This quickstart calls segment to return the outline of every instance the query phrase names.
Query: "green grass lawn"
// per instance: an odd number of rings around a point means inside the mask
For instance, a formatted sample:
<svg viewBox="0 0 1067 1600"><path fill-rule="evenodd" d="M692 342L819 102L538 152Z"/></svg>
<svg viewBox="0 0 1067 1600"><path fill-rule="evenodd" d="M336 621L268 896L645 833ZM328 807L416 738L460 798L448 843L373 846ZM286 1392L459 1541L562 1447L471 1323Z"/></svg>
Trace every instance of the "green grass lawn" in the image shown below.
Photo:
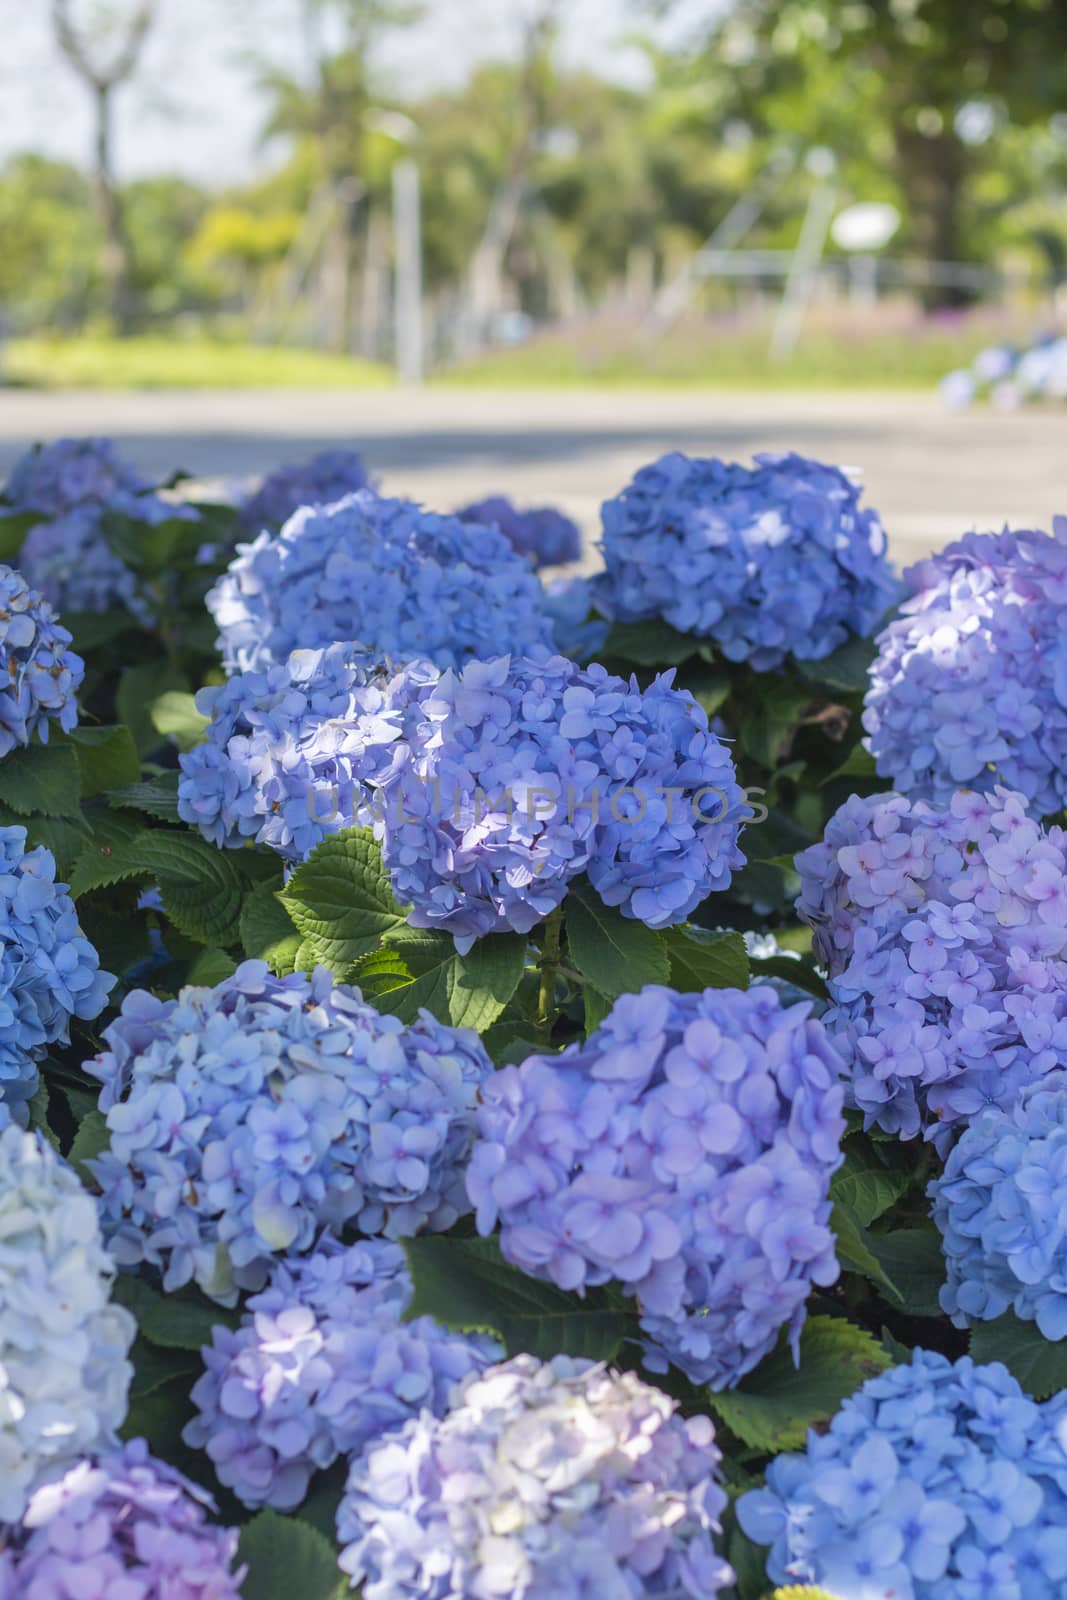
<svg viewBox="0 0 1067 1600"><path fill-rule="evenodd" d="M313 350L162 337L137 337L125 340L89 336L67 339L39 337L14 340L0 353L0 372L6 382L45 388L257 388L332 389L378 387L393 383L392 371L386 366Z"/></svg>

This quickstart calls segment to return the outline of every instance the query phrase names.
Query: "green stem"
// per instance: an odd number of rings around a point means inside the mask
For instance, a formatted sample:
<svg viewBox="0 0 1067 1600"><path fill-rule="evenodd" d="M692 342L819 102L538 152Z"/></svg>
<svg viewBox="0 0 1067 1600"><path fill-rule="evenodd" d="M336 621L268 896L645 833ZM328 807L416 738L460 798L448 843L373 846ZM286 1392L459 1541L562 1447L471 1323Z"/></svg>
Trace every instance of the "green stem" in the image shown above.
<svg viewBox="0 0 1067 1600"><path fill-rule="evenodd" d="M540 1028L550 1031L556 1017L555 996L555 985L559 964L563 914L562 907L557 907L545 921L541 947L539 1003L537 1021Z"/></svg>

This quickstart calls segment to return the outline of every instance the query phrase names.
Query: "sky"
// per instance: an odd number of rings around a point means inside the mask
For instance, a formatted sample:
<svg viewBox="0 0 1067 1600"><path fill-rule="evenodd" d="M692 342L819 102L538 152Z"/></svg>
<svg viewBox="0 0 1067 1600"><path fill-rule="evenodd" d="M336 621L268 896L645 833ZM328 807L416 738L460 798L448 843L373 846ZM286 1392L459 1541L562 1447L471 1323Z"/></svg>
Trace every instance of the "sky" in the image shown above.
<svg viewBox="0 0 1067 1600"><path fill-rule="evenodd" d="M148 38L137 77L116 99L116 163L123 179L167 171L217 185L243 180L278 160L278 151L264 150L257 135L265 115L249 57L266 55L283 64L299 52L298 0L158 0L158 18ZM52 37L50 0L0 0L0 162L15 151L30 149L85 165L91 148L91 103L86 90L60 56ZM386 80L401 96L461 82L475 59L514 53L530 0L428 0L423 21L392 35L380 59ZM643 58L624 38L642 23L640 0L562 0L561 54L566 62L588 66L624 80L640 82ZM681 26L714 10L715 0L685 0L680 9ZM93 0L75 0L75 16L90 15ZM131 11L132 0L113 1Z"/></svg>

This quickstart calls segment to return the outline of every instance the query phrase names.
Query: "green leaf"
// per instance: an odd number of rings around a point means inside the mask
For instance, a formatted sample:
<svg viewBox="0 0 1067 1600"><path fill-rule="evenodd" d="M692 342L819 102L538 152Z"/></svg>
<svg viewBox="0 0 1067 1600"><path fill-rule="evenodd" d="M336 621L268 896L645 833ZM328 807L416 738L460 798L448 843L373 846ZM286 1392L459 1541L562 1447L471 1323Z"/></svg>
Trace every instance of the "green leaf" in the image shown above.
<svg viewBox="0 0 1067 1600"><path fill-rule="evenodd" d="M136 914L132 906L118 907L110 903L102 904L95 896L82 900L78 908L79 920L85 935L98 951L104 969L121 976L137 963L149 957L152 949L148 923L145 916Z"/></svg>
<svg viewBox="0 0 1067 1600"><path fill-rule="evenodd" d="M587 1037L597 1030L611 1011L612 1002L591 985L585 984L582 989L584 1012L585 1032Z"/></svg>
<svg viewBox="0 0 1067 1600"><path fill-rule="evenodd" d="M1035 1322L1021 1320L1010 1310L994 1320L974 1323L970 1336L970 1355L979 1363L1003 1362L1029 1395L1038 1400L1043 1400L1067 1388L1067 1341L1051 1341L1043 1337Z"/></svg>
<svg viewBox="0 0 1067 1600"><path fill-rule="evenodd" d="M429 1314L449 1328L465 1331L488 1330L498 1335L511 1355L526 1352L546 1359L560 1353L607 1361L616 1358L624 1340L638 1333L637 1311L611 1299L605 1291L590 1291L584 1300L518 1271L503 1261L495 1239L459 1239L451 1236L429 1235L402 1240L414 1283L414 1297L407 1317Z"/></svg>
<svg viewBox="0 0 1067 1600"><path fill-rule="evenodd" d="M738 730L740 747L744 753L765 768L773 769L785 758L805 708L809 705L812 696L810 687L794 685L782 677L767 683L763 698L741 724Z"/></svg>
<svg viewBox="0 0 1067 1600"><path fill-rule="evenodd" d="M845 1146L845 1161L832 1178L830 1189L832 1199L843 1203L861 1228L867 1228L894 1205L908 1187L908 1175L875 1162L869 1151L848 1141Z"/></svg>
<svg viewBox="0 0 1067 1600"><path fill-rule="evenodd" d="M677 665L700 652L706 645L706 641L680 632L659 618L636 622L617 622L612 625L599 654L644 667Z"/></svg>
<svg viewBox="0 0 1067 1600"><path fill-rule="evenodd" d="M20 554L27 535L32 528L45 520L41 513L32 511L5 511L0 514L0 562L14 567L18 567Z"/></svg>
<svg viewBox="0 0 1067 1600"><path fill-rule="evenodd" d="M159 748L163 742L163 736L153 723L151 709L153 703L167 691L189 691L190 683L186 674L169 662L162 660L155 660L128 666L122 672L116 696L117 709L122 721L130 727L139 751L144 755Z"/></svg>
<svg viewBox="0 0 1067 1600"><path fill-rule="evenodd" d="M238 1314L212 1304L196 1290L186 1289L173 1293L163 1294L143 1280L126 1273L119 1273L114 1281L111 1299L127 1308L136 1319L140 1336L160 1348L196 1352L212 1342L212 1331L216 1326L236 1327Z"/></svg>
<svg viewBox="0 0 1067 1600"><path fill-rule="evenodd" d="M80 773L82 798L87 799L126 784L136 783L140 777L140 761L132 733L125 725L111 726L78 726L66 736L73 747Z"/></svg>
<svg viewBox="0 0 1067 1600"><path fill-rule="evenodd" d="M406 926L406 910L397 903L381 863L380 851L368 829L349 829L323 840L294 874L279 897L316 959L339 976L363 955L375 948L391 934Z"/></svg>
<svg viewBox="0 0 1067 1600"><path fill-rule="evenodd" d="M504 1019L492 1025L482 1036L482 1042L495 1065L499 1067L510 1063L520 1063L532 1055L550 1052L551 1047L544 1037L539 1037L534 1023L525 1018L515 1019Z"/></svg>
<svg viewBox="0 0 1067 1600"><path fill-rule="evenodd" d="M826 983L810 961L780 955L766 958L750 958L750 977L752 982L758 982L766 978L776 978L805 991L823 1001L828 1000L828 991Z"/></svg>
<svg viewBox="0 0 1067 1600"><path fill-rule="evenodd" d="M888 1275L875 1252L875 1240L864 1229L846 1203L840 1201L834 1204L829 1226L836 1236L836 1254L842 1269L857 1272L877 1285L899 1304L905 1303L903 1293Z"/></svg>
<svg viewBox="0 0 1067 1600"><path fill-rule="evenodd" d="M242 949L247 957L265 960L273 972L282 975L295 971L294 960L300 937L286 908L271 885L263 883L245 898L240 915L239 930Z"/></svg>
<svg viewBox="0 0 1067 1600"><path fill-rule="evenodd" d="M527 941L521 934L489 934L476 941L466 956L455 956L448 979L449 1019L454 1026L471 1028L480 1033L498 1019L513 996L522 977L526 959Z"/></svg>
<svg viewBox="0 0 1067 1600"><path fill-rule="evenodd" d="M196 709L194 694L179 690L167 690L152 701L148 711L153 726L158 733L171 739L180 751L185 752L202 743L210 719Z"/></svg>
<svg viewBox="0 0 1067 1600"><path fill-rule="evenodd" d="M245 883L228 853L216 849L191 832L143 828L121 813L110 811L99 814L98 822L105 835L104 843L95 839L76 864L71 887L76 897L90 890L130 879L149 879L160 886L166 913L182 933L199 942L227 946L238 941L240 913L245 891ZM118 824L127 824L125 835L114 836Z"/></svg>
<svg viewBox="0 0 1067 1600"><path fill-rule="evenodd" d="M123 634L141 630L141 625L126 609L114 609L100 613L62 613L62 623L72 635L75 650L82 655L93 652L113 642ZM120 711L123 721L127 720L124 713Z"/></svg>
<svg viewBox="0 0 1067 1600"><path fill-rule="evenodd" d="M176 772L168 772L142 782L133 782L109 790L106 797L109 805L116 808L135 810L163 821L176 823L180 821L177 798L180 775Z"/></svg>
<svg viewBox="0 0 1067 1600"><path fill-rule="evenodd" d="M738 933L715 934L703 929L687 928L671 928L663 935L669 958L671 987L681 992L701 991L709 987L722 988L728 987L747 988L749 983L749 960L742 935Z"/></svg>
<svg viewBox="0 0 1067 1600"><path fill-rule="evenodd" d="M195 552L204 541L204 530L199 520L194 521L176 516L157 522L149 522L111 508L106 508L100 522L101 533L115 554L136 573L151 577L172 570L195 557Z"/></svg>
<svg viewBox="0 0 1067 1600"><path fill-rule="evenodd" d="M947 1276L937 1228L929 1226L894 1230L886 1233L874 1232L866 1234L866 1243L876 1256L882 1270L898 1291L905 1309L913 1316L941 1317L939 1292Z"/></svg>
<svg viewBox="0 0 1067 1600"><path fill-rule="evenodd" d="M249 1570L240 1590L245 1600L332 1600L349 1592L348 1580L338 1572L336 1551L331 1543L318 1529L290 1514L283 1515L271 1509L263 1509L241 1529L237 1560Z"/></svg>
<svg viewBox="0 0 1067 1600"><path fill-rule="evenodd" d="M93 807L85 816L91 825L91 833L83 840L80 853L69 875L71 893L75 899L97 887L107 887L125 877L135 877L136 873L122 871L116 877L112 864L115 855L146 832L142 823L135 817Z"/></svg>
<svg viewBox="0 0 1067 1600"><path fill-rule="evenodd" d="M74 865L91 837L91 831L84 817L72 818L53 818L39 815L21 816L11 808L0 804L0 826L18 825L26 828L28 847L41 845L50 850L56 861L58 878L68 881Z"/></svg>
<svg viewBox="0 0 1067 1600"><path fill-rule="evenodd" d="M50 817L80 818L80 780L78 764L72 748L63 742L54 741L46 745L35 742L12 751L0 761L0 800L22 816L37 813Z"/></svg>
<svg viewBox="0 0 1067 1600"><path fill-rule="evenodd" d="M686 667L683 680L676 686L689 690L709 717L713 716L729 698L733 686L729 672L719 665L703 662L695 662Z"/></svg>
<svg viewBox="0 0 1067 1600"><path fill-rule="evenodd" d="M131 1401L153 1393L169 1383L181 1380L188 1385L196 1379L202 1369L198 1360L186 1352L174 1352L155 1345L139 1334L130 1353L134 1371L130 1387Z"/></svg>
<svg viewBox="0 0 1067 1600"><path fill-rule="evenodd" d="M786 1336L781 1337L774 1351L733 1390L708 1395L710 1409L742 1442L762 1454L801 1449L809 1428L826 1424L841 1405L862 1383L891 1366L891 1358L871 1334L838 1317L808 1317L801 1335L799 1366L795 1366Z"/></svg>
<svg viewBox="0 0 1067 1600"><path fill-rule="evenodd" d="M50 1096L50 1089L45 1077L41 1076L34 1092L27 1103L27 1108L30 1128L37 1131L58 1151L60 1147L58 1138L49 1124Z"/></svg>
<svg viewBox="0 0 1067 1600"><path fill-rule="evenodd" d="M828 656L818 660L796 662L796 670L810 684L827 687L848 694L862 694L866 692L870 667L877 653L874 639L853 637Z"/></svg>
<svg viewBox="0 0 1067 1600"><path fill-rule="evenodd" d="M236 969L236 963L226 951L215 948L207 948L200 952L189 968L186 981L190 985L212 987L234 973Z"/></svg>
<svg viewBox="0 0 1067 1600"><path fill-rule="evenodd" d="M526 939L516 935L490 935L476 942L467 956L459 956L450 935L404 927L393 930L388 946L368 952L353 965L347 975L379 1009L412 1023L423 1006L454 1026L466 1026L482 1032L499 1018L518 987L525 965Z"/></svg>
<svg viewBox="0 0 1067 1600"><path fill-rule="evenodd" d="M865 749L861 743L857 743L850 752L846 760L823 780L823 787L837 780L846 778L874 780L877 776L876 764L873 756Z"/></svg>
<svg viewBox="0 0 1067 1600"><path fill-rule="evenodd" d="M637 993L647 984L667 984L670 979L670 965L666 942L661 935L641 922L624 918L617 910L604 906L588 883L581 882L572 887L565 903L566 932L572 962L593 987L611 1000L625 993Z"/></svg>
<svg viewBox="0 0 1067 1600"><path fill-rule="evenodd" d="M110 1146L110 1135L103 1113L94 1109L81 1121L69 1152L68 1159L81 1178L83 1183L90 1187L96 1187L96 1182L87 1165L88 1161L96 1158Z"/></svg>

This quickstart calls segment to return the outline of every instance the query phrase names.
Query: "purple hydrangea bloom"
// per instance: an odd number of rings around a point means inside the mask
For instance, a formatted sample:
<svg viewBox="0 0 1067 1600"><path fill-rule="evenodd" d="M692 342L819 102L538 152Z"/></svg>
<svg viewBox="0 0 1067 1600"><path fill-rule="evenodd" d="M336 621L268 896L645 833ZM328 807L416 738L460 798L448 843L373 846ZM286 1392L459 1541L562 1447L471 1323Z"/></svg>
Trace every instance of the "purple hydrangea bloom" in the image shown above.
<svg viewBox="0 0 1067 1600"><path fill-rule="evenodd" d="M0 1555L0 1600L239 1600L245 1569L234 1569L238 1532L207 1524L206 1513L215 1509L211 1497L168 1465L152 1457L144 1440L135 1440L80 1463L36 1492L18 1528L5 1530L5 1546Z"/></svg>
<svg viewBox="0 0 1067 1600"><path fill-rule="evenodd" d="M1000 785L1022 793L1035 816L1049 816L1067 806L1067 518L1055 518L1053 534L1025 531L967 535L905 573L912 594L880 638L862 719L879 772L903 793L944 802L962 785L986 792Z"/></svg>
<svg viewBox="0 0 1067 1600"><path fill-rule="evenodd" d="M476 541L460 520L429 513L410 502L387 499L365 489L326 507L307 508L294 514L276 537L266 532L239 552L206 599L220 630L220 644L228 669L243 669L285 659L294 649L322 647L340 641L358 641L374 654L400 661L426 657L442 668L547 641L550 626L543 612L541 587L528 562L517 556L501 533L486 529Z"/></svg>
<svg viewBox="0 0 1067 1600"><path fill-rule="evenodd" d="M598 605L604 614L625 622L660 616L682 632L712 639L727 660L749 662L757 670L775 669L790 654L800 660L822 659L854 635L869 636L897 597L898 586L886 558L886 537L876 511L859 508L860 488L839 469L793 454L758 454L755 468L673 452L640 470L622 493L602 506L605 575L597 584Z"/></svg>
<svg viewBox="0 0 1067 1600"><path fill-rule="evenodd" d="M356 451L349 449L323 450L302 463L280 467L266 476L255 491L243 498L240 508L241 520L253 536L264 530L278 531L295 511L303 508L328 505L354 492L372 487L363 460Z"/></svg>
<svg viewBox="0 0 1067 1600"><path fill-rule="evenodd" d="M1067 838L1058 826L1045 830L1026 813L1025 796L998 789L989 795L960 790L946 807L893 795L851 799L830 819L824 840L795 858L802 885L797 911L815 930L815 950L829 969L832 1006L823 1019L848 1062L847 1100L872 1124L908 1139L923 1131L943 1152L956 1129L990 1105L1012 1106L1023 1087L1067 1063Z"/></svg>
<svg viewBox="0 0 1067 1600"><path fill-rule="evenodd" d="M941 1231L948 1280L941 1292L941 1306L958 1326L998 1317L1010 1307L1020 1319L1036 1322L1044 1338L1057 1341L1067 1337L1067 1073L1054 1073L1023 1091L1017 1104L1007 1109L991 1108L974 1119L949 1154L944 1173L929 1186L934 1219Z"/></svg>
<svg viewBox="0 0 1067 1600"><path fill-rule="evenodd" d="M568 1291L615 1282L638 1301L652 1371L674 1362L696 1383L728 1388L756 1365L787 1324L796 1349L811 1284L829 1285L839 1275L829 1223L829 1180L840 1161L841 1115L840 1060L807 1002L783 1008L768 987L679 994L653 985L617 1001L602 1026L583 1043L500 1070L484 1085L467 1185L481 1234L501 1223L501 1250L511 1263Z"/></svg>
<svg viewBox="0 0 1067 1600"><path fill-rule="evenodd" d="M338 1537L345 1547L340 1563L367 1600L504 1600L619 1600L711 1596L734 1583L734 1573L714 1547L727 1497L718 1482L720 1457L709 1418L675 1416L674 1401L629 1374L560 1355L546 1364L524 1354L468 1380L443 1420L426 1411L355 1458L338 1515Z"/></svg>
<svg viewBox="0 0 1067 1600"><path fill-rule="evenodd" d="M806 1453L780 1455L768 1466L766 1488L743 1494L736 1507L743 1531L758 1544L770 1546L766 1569L774 1582L812 1582L842 1596L899 1596L903 1600L1060 1600L1067 1578L1067 1451L1055 1401L1043 1407L1030 1400L1002 1364L978 1366L967 1356L952 1364L944 1356L918 1349L910 1362L870 1380L839 1409L826 1434L809 1433Z"/></svg>
<svg viewBox="0 0 1067 1600"><path fill-rule="evenodd" d="M0 759L17 747L28 745L35 734L44 744L48 741L50 725L54 720L67 733L77 725L78 715L76 696L84 676L84 662L71 648L72 635L60 625L49 601L29 585L22 573L0 563Z"/></svg>
<svg viewBox="0 0 1067 1600"><path fill-rule="evenodd" d="M82 933L66 884L55 882L56 864L52 853L41 845L27 851L25 827L0 827L0 1096L16 1117L25 1118L25 1102L33 1095L38 1079L36 1063L45 1055L48 1045L68 1042L70 1018L92 1020L100 1013L116 978L100 969L97 951Z"/></svg>
<svg viewBox="0 0 1067 1600"><path fill-rule="evenodd" d="M48 518L60 517L79 506L91 503L101 505L111 502L118 493L139 494L151 487L131 465L120 457L112 440L101 437L62 438L46 445L36 445L22 455L15 465L3 491L4 499L18 511L35 511Z"/></svg>
<svg viewBox="0 0 1067 1600"><path fill-rule="evenodd" d="M266 1288L249 1299L239 1329L214 1328L212 1345L203 1349L206 1371L193 1387L192 1397L199 1414L184 1429L185 1442L208 1451L218 1476L247 1505L294 1509L305 1499L311 1475L341 1457L358 1455L370 1442L424 1410L442 1416L458 1381L502 1358L502 1348L489 1337L453 1333L426 1316L403 1322L413 1291L402 1249L394 1244L372 1240L346 1247L327 1235L309 1256L279 1262Z"/></svg>
<svg viewBox="0 0 1067 1600"><path fill-rule="evenodd" d="M536 568L568 564L579 560L581 555L581 536L577 525L563 513L550 507L519 509L505 496L492 496L461 508L454 514L464 523L495 527L502 533L517 553L528 557Z"/></svg>
<svg viewBox="0 0 1067 1600"><path fill-rule="evenodd" d="M375 827L398 899L412 903L411 924L451 931L461 950L486 933L510 929L525 933L562 902L571 880L585 872L603 902L655 928L680 923L707 894L728 887L732 870L744 864L737 837L748 813L727 746L710 731L706 715L690 694L673 688L673 671L659 676L645 691L596 665L584 670L544 649L524 657L470 663L419 689L419 724L407 742L408 756L369 780L376 797Z"/></svg>
<svg viewBox="0 0 1067 1600"><path fill-rule="evenodd" d="M0 1523L13 1523L22 1516L30 1491L85 1453L107 1443L125 1418L132 1370L127 1356L136 1330L128 1310L108 1304L114 1266L103 1247L95 1204L73 1170L39 1134L6 1123L0 1135Z"/></svg>
<svg viewBox="0 0 1067 1600"><path fill-rule="evenodd" d="M274 1256L307 1251L324 1228L403 1237L425 1228L446 1229L466 1210L463 1171L473 1135L473 1103L492 1065L475 1033L440 1023L426 1011L409 1027L363 1003L358 990L333 983L327 971L273 978L262 961L247 961L214 988L187 987L177 999L161 1000L141 990L126 996L119 1017L104 1033L107 1050L85 1066L101 1082L100 1109L106 1114L111 1146L90 1165L102 1191L100 1217L118 1264L161 1268L166 1291L192 1281L221 1304L235 1304L239 1289L261 1289Z"/></svg>

